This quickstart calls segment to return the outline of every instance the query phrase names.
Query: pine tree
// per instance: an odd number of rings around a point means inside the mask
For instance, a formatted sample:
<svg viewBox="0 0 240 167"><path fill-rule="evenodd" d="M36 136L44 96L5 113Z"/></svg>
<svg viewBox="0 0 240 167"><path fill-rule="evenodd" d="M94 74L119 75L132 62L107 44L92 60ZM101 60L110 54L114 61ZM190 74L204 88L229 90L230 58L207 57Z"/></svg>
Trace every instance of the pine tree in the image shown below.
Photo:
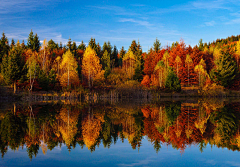
<svg viewBox="0 0 240 167"><path fill-rule="evenodd" d="M87 49L86 48L86 46L83 41L82 41L80 45L79 44L78 49L83 50Z"/></svg>
<svg viewBox="0 0 240 167"><path fill-rule="evenodd" d="M117 67L119 66L118 61L118 51L116 46L114 44L114 48L112 54L112 59L114 63L114 66Z"/></svg>
<svg viewBox="0 0 240 167"><path fill-rule="evenodd" d="M0 41L0 65L2 62L2 58L3 60L4 55L8 55L9 49L8 40L6 36L5 37L5 33L2 33L2 37Z"/></svg>
<svg viewBox="0 0 240 167"><path fill-rule="evenodd" d="M67 50L68 48L71 52L72 50L72 42L70 37L69 37L67 45Z"/></svg>
<svg viewBox="0 0 240 167"><path fill-rule="evenodd" d="M17 80L19 80L23 74L24 61L22 55L22 50L19 48L13 48L9 53L9 55L4 57L2 65L1 70L6 82L9 84L13 83L14 85L14 94L16 91L16 84Z"/></svg>
<svg viewBox="0 0 240 167"><path fill-rule="evenodd" d="M210 76L212 80L220 84L225 87L231 86L233 82L238 74L238 70L235 62L233 59L232 55L228 54L230 53L224 53L226 54L222 54L218 61L216 63L216 67L210 72Z"/></svg>
<svg viewBox="0 0 240 167"><path fill-rule="evenodd" d="M126 49L125 51L123 45L121 49L122 50L120 50L118 62L119 66L122 66L122 62L123 58L126 53Z"/></svg>
<svg viewBox="0 0 240 167"><path fill-rule="evenodd" d="M53 51L53 50L58 48L57 44L51 39L48 41L47 48L48 46L48 50Z"/></svg>
<svg viewBox="0 0 240 167"><path fill-rule="evenodd" d="M33 35L33 31L31 29L31 31L28 38L27 46L28 48L34 50L32 51L37 51L38 52L40 48L40 41L38 36L36 35L38 34Z"/></svg>
<svg viewBox="0 0 240 167"><path fill-rule="evenodd" d="M156 40L153 45L153 48L155 52L156 52L160 51L161 47L161 45L160 41L156 38Z"/></svg>
<svg viewBox="0 0 240 167"><path fill-rule="evenodd" d="M15 46L15 42L14 39L12 39L10 47L11 49Z"/></svg>
<svg viewBox="0 0 240 167"><path fill-rule="evenodd" d="M173 91L180 92L181 90L181 85L179 79L176 74L175 74L171 68L169 68L168 71L168 73L165 84L165 88L171 91Z"/></svg>

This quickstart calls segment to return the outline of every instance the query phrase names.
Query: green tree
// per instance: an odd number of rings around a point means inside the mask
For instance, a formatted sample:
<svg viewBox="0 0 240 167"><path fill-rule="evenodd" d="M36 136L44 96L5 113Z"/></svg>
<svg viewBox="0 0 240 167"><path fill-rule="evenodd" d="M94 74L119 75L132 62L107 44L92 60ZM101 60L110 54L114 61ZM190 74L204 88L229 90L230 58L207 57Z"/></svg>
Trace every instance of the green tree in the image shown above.
<svg viewBox="0 0 240 167"><path fill-rule="evenodd" d="M111 55L111 59L113 63L112 62L113 66L114 67L118 67L119 66L118 61L118 51L116 46L114 45L113 51Z"/></svg>
<svg viewBox="0 0 240 167"><path fill-rule="evenodd" d="M119 66L122 66L122 62L123 58L126 53L126 51L123 46L122 46L121 50L120 50L118 62Z"/></svg>
<svg viewBox="0 0 240 167"><path fill-rule="evenodd" d="M202 51L204 50L204 46L202 40L203 39L200 39L198 44L198 48L201 52Z"/></svg>
<svg viewBox="0 0 240 167"><path fill-rule="evenodd" d="M11 50L13 47L15 47L15 42L13 38L10 45Z"/></svg>
<svg viewBox="0 0 240 167"><path fill-rule="evenodd" d="M70 37L69 37L67 45L67 50L68 48L71 52L72 50L72 42Z"/></svg>
<svg viewBox="0 0 240 167"><path fill-rule="evenodd" d="M156 38L156 40L153 45L153 48L155 52L156 52L160 51L161 47L161 45L160 41Z"/></svg>
<svg viewBox="0 0 240 167"><path fill-rule="evenodd" d="M104 76L105 78L109 75L111 71L110 64L110 52L109 54L107 50L106 49L101 59L102 65L102 67L105 71Z"/></svg>
<svg viewBox="0 0 240 167"><path fill-rule="evenodd" d="M87 49L86 48L86 46L83 41L82 41L80 45L79 44L78 49L83 50Z"/></svg>
<svg viewBox="0 0 240 167"><path fill-rule="evenodd" d="M53 50L58 48L58 46L51 38L48 42L47 47L50 51L54 51Z"/></svg>
<svg viewBox="0 0 240 167"><path fill-rule="evenodd" d="M231 86L233 82L238 74L238 70L235 62L233 59L232 55L228 54L230 53L225 53L224 55L223 53L216 63L216 68L212 69L210 73L210 78L214 81L220 84L225 87L230 86Z"/></svg>
<svg viewBox="0 0 240 167"><path fill-rule="evenodd" d="M40 41L38 36L36 35L38 34L33 35L33 31L31 29L31 31L28 38L27 46L28 48L33 50L34 51L38 52L40 48Z"/></svg>
<svg viewBox="0 0 240 167"><path fill-rule="evenodd" d="M165 84L165 88L171 91L180 92L181 90L181 85L179 79L172 69L170 67L168 70L168 73Z"/></svg>
<svg viewBox="0 0 240 167"><path fill-rule="evenodd" d="M98 43L97 45L96 42L94 38L91 38L88 45L94 50L99 58L101 58L100 54L101 50L101 48Z"/></svg>
<svg viewBox="0 0 240 167"><path fill-rule="evenodd" d="M22 72L24 72L23 68L25 63L22 56L22 52L21 48L13 48L9 53L9 55L4 57L3 60L2 66L1 69L3 70L1 70L6 82L9 84L13 83L14 85L14 94L16 91L16 86L17 80L19 80L20 79L22 75L26 75Z"/></svg>
<svg viewBox="0 0 240 167"><path fill-rule="evenodd" d="M4 55L8 55L9 49L8 41L7 36L6 38L4 31L2 34L2 37L0 41L0 65L2 62L2 58L3 60Z"/></svg>

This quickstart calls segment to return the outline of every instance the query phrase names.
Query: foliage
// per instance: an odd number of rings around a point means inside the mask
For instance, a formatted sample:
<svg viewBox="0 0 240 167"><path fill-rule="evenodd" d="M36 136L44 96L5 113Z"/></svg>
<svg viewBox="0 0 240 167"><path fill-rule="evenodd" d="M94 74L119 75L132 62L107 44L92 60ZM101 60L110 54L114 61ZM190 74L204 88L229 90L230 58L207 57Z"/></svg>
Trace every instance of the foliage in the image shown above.
<svg viewBox="0 0 240 167"><path fill-rule="evenodd" d="M168 73L165 84L165 88L170 91L180 92L181 90L181 85L179 79L175 73L174 73L172 69L168 69Z"/></svg>
<svg viewBox="0 0 240 167"><path fill-rule="evenodd" d="M89 85L89 87L93 86L93 81L96 80L102 79L104 74L104 70L102 70L102 66L99 59L96 55L96 52L92 49L90 45L86 48L86 49L83 56L82 65L82 74L87 78Z"/></svg>
<svg viewBox="0 0 240 167"><path fill-rule="evenodd" d="M225 87L230 86L233 82L238 73L237 67L235 62L232 57L233 56L228 53L224 53L219 59L216 64L216 67L211 71L210 76L213 81L218 83Z"/></svg>

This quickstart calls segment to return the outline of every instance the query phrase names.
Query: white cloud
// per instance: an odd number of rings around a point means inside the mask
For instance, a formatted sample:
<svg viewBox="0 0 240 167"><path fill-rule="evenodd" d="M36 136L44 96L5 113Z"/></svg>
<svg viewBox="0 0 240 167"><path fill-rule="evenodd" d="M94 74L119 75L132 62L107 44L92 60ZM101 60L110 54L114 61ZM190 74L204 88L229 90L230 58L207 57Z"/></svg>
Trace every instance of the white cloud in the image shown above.
<svg viewBox="0 0 240 167"><path fill-rule="evenodd" d="M217 23L214 21L211 21L203 23L206 25L204 26L213 26Z"/></svg>
<svg viewBox="0 0 240 167"><path fill-rule="evenodd" d="M130 22L135 23L139 25L149 27L154 26L151 24L147 21L140 20L134 19L130 19L132 18L128 19L130 18L122 18L118 21L121 22Z"/></svg>

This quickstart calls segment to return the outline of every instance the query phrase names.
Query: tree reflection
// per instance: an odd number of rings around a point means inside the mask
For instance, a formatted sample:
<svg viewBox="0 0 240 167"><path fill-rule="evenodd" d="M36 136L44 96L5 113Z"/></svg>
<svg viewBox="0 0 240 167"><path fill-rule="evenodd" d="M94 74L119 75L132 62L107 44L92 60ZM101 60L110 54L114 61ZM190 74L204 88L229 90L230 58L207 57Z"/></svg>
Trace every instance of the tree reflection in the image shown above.
<svg viewBox="0 0 240 167"><path fill-rule="evenodd" d="M156 103L139 106L130 104L121 104L121 105L105 103L104 105L96 103L95 104L79 103L71 104L68 102L57 104L31 105L20 107L16 106L15 110L6 111L0 122L0 150L3 157L9 149L16 150L26 145L28 155L30 159L37 156L40 147L45 156L47 151L59 146L66 145L70 151L79 145L82 149L86 147L92 152L102 143L105 148L111 148L111 146L119 141L127 141L132 148L139 150L144 136L152 143L153 147L157 153L161 150L162 145L169 145L183 153L187 146L197 143L200 151L202 153L208 144L212 146L223 147L233 150L240 150L239 118L240 108L240 103L224 104L223 102L213 101L203 101L193 102L195 103L183 102L178 102Z"/></svg>

